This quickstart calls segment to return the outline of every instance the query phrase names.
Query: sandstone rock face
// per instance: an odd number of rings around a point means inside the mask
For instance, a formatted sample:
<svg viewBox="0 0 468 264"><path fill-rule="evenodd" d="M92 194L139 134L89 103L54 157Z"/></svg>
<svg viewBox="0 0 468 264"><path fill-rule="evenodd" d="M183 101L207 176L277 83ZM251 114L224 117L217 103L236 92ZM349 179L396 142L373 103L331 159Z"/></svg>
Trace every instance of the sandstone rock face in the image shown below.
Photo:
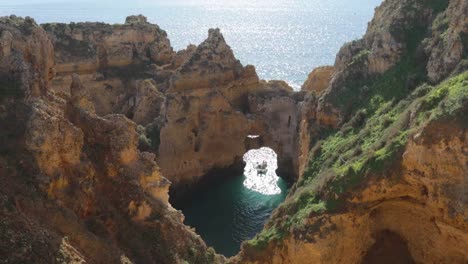
<svg viewBox="0 0 468 264"><path fill-rule="evenodd" d="M125 25L113 26L98 23L60 24L44 24L45 31L28 19L2 18L0 25L2 59L0 67L8 82L16 85L1 98L0 117L5 126L2 130L2 153L13 153L12 158L0 158L2 176L7 175L9 189L0 192L11 208L2 207L3 217L14 221L3 221L5 230L22 230L13 237L44 242L38 254L9 254L11 261L35 262L40 255L45 263L55 260L98 263L184 263L222 263L226 260L209 249L199 237L182 223L184 217L170 206L168 194L171 181L176 191L187 184L191 188L211 170L242 165L242 157L253 145L248 144L247 135L257 134L261 136L255 147L269 146L278 153L283 175L296 179L299 174L300 138L295 136L296 130L307 131L297 126L302 114L302 95L296 95L286 83L281 81L260 82L253 66L243 67L235 57L218 29L209 31L208 39L198 47L192 46L174 55L164 32L141 16L128 17ZM25 223L34 223L34 230L24 229ZM136 149L143 143L151 153ZM17 244L11 241L4 248L15 248ZM9 202L15 191L19 201ZM30 193L36 193L38 198L31 198ZM27 179L23 174L33 175ZM46 216L53 218L45 222Z"/></svg>
<svg viewBox="0 0 468 264"><path fill-rule="evenodd" d="M55 24L44 24L43 26L49 35L56 49L55 58L57 65L57 73L82 73L96 72L97 70L109 67L119 67L126 66L143 62L151 62L160 65L166 64L170 62L174 54L167 38L167 34L156 25L148 23L145 17L141 16L133 16L127 18L126 23L122 25L111 25L99 23Z"/></svg>
<svg viewBox="0 0 468 264"><path fill-rule="evenodd" d="M219 29L210 29L208 38L198 46L196 51L190 57L180 68L176 74L171 79L170 92L202 88L206 88L225 85L238 78L242 74L243 68L239 61L235 58L231 49L226 43Z"/></svg>
<svg viewBox="0 0 468 264"><path fill-rule="evenodd" d="M230 103L219 90L202 89L195 92L168 95L167 102L166 117L167 121L161 129L158 162L162 169L163 174L175 184L180 183L193 183L214 168L224 168L241 161L246 150L243 143L248 134L249 126L249 121L240 111L232 107Z"/></svg>
<svg viewBox="0 0 468 264"><path fill-rule="evenodd" d="M419 26L423 27L429 25L431 21L433 11L427 4L413 0L407 0L403 1L384 1L375 11L374 17L369 24L365 36L360 40L351 42L343 46L337 55L335 65L337 72L347 69L349 64L356 63L361 59L367 62L364 71L367 74L382 73L389 69L397 63L404 52L413 47L410 38L414 36L405 36L405 32L413 29Z"/></svg>
<svg viewBox="0 0 468 264"><path fill-rule="evenodd" d="M468 3L465 1L451 1L446 11L439 15L435 20L432 26L433 31L432 36L427 42L425 48L427 53L429 53L429 60L427 66L428 76L431 81L437 83L454 71L461 72L467 69L466 63L468 51L468 19L466 15L468 12Z"/></svg>
<svg viewBox="0 0 468 264"><path fill-rule="evenodd" d="M162 112L164 108L165 100L165 95L156 88L156 84L154 80L150 79L144 80L137 80L134 85L135 86L135 90L123 107L122 110L125 115L129 117L138 124L146 125L152 122L155 118L159 117Z"/></svg>
<svg viewBox="0 0 468 264"><path fill-rule="evenodd" d="M447 88L422 98L432 88L424 85L411 94L416 77L403 75L418 64L426 68L428 80L436 83L451 74L466 71L466 1L451 0L446 11L444 3L409 0L386 0L378 9L363 39L345 45L337 56L335 66L318 69L311 73L301 92L295 92L283 81L260 81L253 66L241 66L218 29L212 29L202 44L174 53L164 32L141 15L128 17L124 25L109 25L101 23L47 24L41 28L30 18L0 18L0 177L0 253L10 263L225 263L226 259L207 247L198 235L183 224L183 215L169 204L169 186L177 194L195 187L213 170L242 166L242 157L249 149L268 146L277 152L280 175L299 182L293 186L284 206L280 207L266 226L267 241L255 248L244 244L241 254L229 261L243 263L374 263L386 254L399 257L397 263L465 263L468 257L466 186L467 179L466 120L465 79L452 90ZM427 115L437 114L435 110L420 113L416 110L434 106L455 107L460 113L447 115L439 119L425 119ZM306 176L311 166L329 165L323 174ZM322 151L334 152L329 159L309 161ZM411 106L401 116L394 113L403 100ZM384 168L363 170L371 161ZM370 101L366 109L354 109L353 105ZM365 85L376 79L391 86ZM365 134L359 133L365 124L375 125ZM402 63L404 67L391 76L385 75ZM374 112L382 115L382 123L371 119ZM403 153L391 153L395 143ZM432 35L423 41L426 31L430 26ZM452 101L440 101L443 96L453 96ZM409 142L400 142L408 134ZM331 145L321 146L331 138ZM376 148L363 149L370 144ZM353 148L339 148L354 144Z"/></svg>
<svg viewBox="0 0 468 264"><path fill-rule="evenodd" d="M380 6L363 39L345 45L337 56L335 67L336 71L329 85L318 99L308 94L302 101L299 136L300 142L312 146L309 162L299 158L299 171L302 178L292 188L284 204L276 210L262 232L252 240L243 244L240 254L232 260L235 263L465 263L468 259L465 249L468 242L466 219L467 212L466 193L467 170L466 143L466 71L462 54L465 17L460 18L460 13L465 13L465 3L456 0L438 5L419 1L397 1L387 0ZM370 151L365 149L369 135L380 129L373 118L389 118L381 113L391 113L409 102L409 107L394 119L397 124L377 136L386 140ZM450 104L456 109L440 118L421 123L425 116L435 116L422 110L434 96L434 91L422 99L424 88L448 92L438 98L449 97L458 104L447 103L450 99L441 99L431 102L441 111ZM364 162L370 155L379 155L386 151L391 137L406 129L404 140L388 158L379 157L369 163ZM453 78L440 84L441 80L461 72L462 80L455 86ZM428 80L438 84L436 88L420 84ZM389 120L382 126L387 127L394 122ZM434 53L444 59L436 61ZM301 144L300 148L302 154L307 151ZM426 34L432 25L432 36ZM436 30L437 25L442 25L443 30Z"/></svg>
<svg viewBox="0 0 468 264"><path fill-rule="evenodd" d="M244 68L234 56L230 48L226 43L218 29L209 31L209 37L195 51L191 47L183 54L178 56L187 57L182 65L171 78L170 87L166 94L165 113L164 117L165 122L162 126L159 134L158 163L161 167L163 174L172 181L174 185L194 183L211 170L219 168L225 168L242 161L242 156L246 152L244 141L248 134L250 123L247 117L244 113L247 94L258 86L258 78L254 69L248 66Z"/></svg>
<svg viewBox="0 0 468 264"><path fill-rule="evenodd" d="M283 82L260 83L253 66L242 66L226 43L219 29L213 29L208 32L208 38L198 46L191 45L174 55L163 66L143 55L152 53L148 50L152 44L164 45L169 42L165 37L165 33L156 26L148 23L143 16L128 17L126 24L122 26L112 26L104 24L84 23L67 25L61 24L48 24L44 26L54 40L57 61L63 62L68 60L76 64L84 64L90 58L95 66L101 58L97 51L102 48L106 50L103 54L114 54L115 58L129 63L103 64L96 68L83 71L75 69L79 76L79 81L66 71L62 71L52 80L52 89L66 99L69 95L80 107L103 117L110 114L122 114L138 124L146 127L140 128L140 146L155 153L163 174L173 183L173 187L196 183L211 170L236 166L241 167L243 153L247 152L246 138L254 130L261 127L262 131L258 132L265 136L265 141L277 151L285 166L284 173L293 178L298 178L297 159L297 150L296 137L288 137L287 133L293 133L297 120L298 108L294 105L297 100L288 98L293 94L289 86ZM250 111L249 94L259 90L267 90L280 93L284 90L288 90L287 94L280 95L284 100L270 103L277 106L263 111L264 113L256 115ZM283 115L287 117L291 116L289 131L276 132L273 125L261 119L280 111L282 102L289 104ZM78 54L68 46L71 38L97 52ZM124 50L128 46L132 46L134 58L127 58L125 53L111 53L115 50ZM80 87L77 95L66 87ZM169 53L164 48L159 53ZM287 118L283 123L289 123Z"/></svg>
<svg viewBox="0 0 468 264"><path fill-rule="evenodd" d="M0 69L0 75L2 94L11 95L24 95L27 97L35 97L45 93L49 82L54 74L54 52L52 44L43 30L36 24L34 20L28 17L25 19L14 16L9 17L2 17L0 21L0 65L3 65ZM19 90L24 87L31 88L27 90Z"/></svg>
<svg viewBox="0 0 468 264"><path fill-rule="evenodd" d="M269 146L277 152L282 170L279 175L293 179L299 176L298 147L298 139L295 135L300 111L297 104L299 99L293 97L293 90L283 81L260 82L253 66L243 67L235 57L218 29L209 30L208 38L194 50L192 46L178 56L185 57L185 61L171 78L170 86L167 91L164 116L165 122L161 126L158 139L159 145L157 159L163 173L173 183L174 189L181 189L176 186L192 186L213 169L219 169L242 165L242 156L252 147ZM258 142L249 144L247 135L260 135Z"/></svg>
<svg viewBox="0 0 468 264"><path fill-rule="evenodd" d="M174 57L172 63L171 67L175 69L179 68L180 67L189 59L190 59L194 52L195 53L197 49L197 46L193 45L189 45L186 49L178 51Z"/></svg>
<svg viewBox="0 0 468 264"><path fill-rule="evenodd" d="M335 70L333 66L323 66L315 69L309 74L307 79L301 88L302 91L314 91L318 94L319 94L327 88L330 82Z"/></svg>
<svg viewBox="0 0 468 264"><path fill-rule="evenodd" d="M465 249L468 245L466 218L466 203L464 186L467 180L467 157L462 153L466 146L467 132L465 127L460 120L447 123L430 123L415 135L407 145L401 161L390 169L387 175L369 179L365 186L348 198L350 203L348 209L331 214L316 214L304 219L304 229L293 233L282 241L280 245L270 244L261 255L245 253L248 257L240 263L368 263L375 251L380 251L379 262L385 263L385 250L399 254L401 263L412 261L416 263L465 263L468 257ZM450 133L441 133L450 127Z"/></svg>
<svg viewBox="0 0 468 264"><path fill-rule="evenodd" d="M137 149L138 140L137 125L123 115L115 114L100 116L95 114L88 100L90 96L79 75L70 76L71 86L67 95L49 87L54 59L52 45L44 30L30 19L10 18L0 18L0 29L2 53L0 68L7 76L8 83L18 84L3 94L0 103L0 144L0 175L4 188L0 188L0 218L1 254L4 261L17 263L54 263L58 261L84 263L180 263L186 261L193 263L222 263L225 259L208 249L200 237L182 223L184 217L168 203L169 181L162 176L154 155ZM139 119L146 120L147 116L141 115L142 111L155 101L158 94L152 81L136 83L136 100L131 111Z"/></svg>
<svg viewBox="0 0 468 264"><path fill-rule="evenodd" d="M156 25L148 23L144 16L129 16L124 25L110 25L102 23L52 24L43 25L53 42L57 64L57 75L52 81L51 88L65 95L71 94L69 88L72 82L72 74L80 75L81 84L85 89L87 104L100 116L114 113L123 114L139 124L145 125L158 115L159 106L163 103L159 89L165 89L172 73L164 70L161 65L169 65L176 58L165 32ZM142 80L146 80L153 77L150 85ZM157 104L155 108L148 107L153 103ZM141 99L146 95L152 99Z"/></svg>
<svg viewBox="0 0 468 264"><path fill-rule="evenodd" d="M256 129L251 130L253 135L259 135L263 145L272 148L278 155L278 171L279 175L294 180L298 178L299 172L299 150L300 146L299 133L299 125L301 121L301 108L299 104L302 98L297 98L293 96L293 90L286 83L271 81L265 84L264 88L256 92L249 95L249 105L254 123Z"/></svg>
<svg viewBox="0 0 468 264"><path fill-rule="evenodd" d="M368 26L366 33L362 39L345 44L337 54L334 67L336 72L333 77L328 88L324 92L319 104L318 113L329 113L324 116L323 123L330 123L333 127L348 120L351 106L355 98L349 95L349 90L366 80L384 73L397 65L402 58L418 56L419 64L427 63L426 58L419 55L420 41L424 38L426 31L431 25L440 7L428 3L412 0L399 1L386 0L376 9L374 17ZM363 94L363 91L354 91L354 94Z"/></svg>

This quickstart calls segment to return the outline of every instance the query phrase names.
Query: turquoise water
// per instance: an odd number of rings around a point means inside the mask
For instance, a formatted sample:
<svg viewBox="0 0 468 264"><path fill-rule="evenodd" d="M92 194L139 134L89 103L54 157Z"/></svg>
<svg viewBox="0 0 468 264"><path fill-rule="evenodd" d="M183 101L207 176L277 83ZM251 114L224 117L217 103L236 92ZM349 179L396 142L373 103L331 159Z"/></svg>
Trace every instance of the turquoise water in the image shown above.
<svg viewBox="0 0 468 264"><path fill-rule="evenodd" d="M246 178L243 174L242 176L234 177L205 192L198 195L189 202L177 208L183 211L186 218L185 224L195 228L197 233L201 236L208 245L214 247L217 252L229 257L234 255L239 252L241 242L252 238L260 231L273 210L285 199L287 192L287 183L280 178L278 184L282 192L274 195L265 195L247 188L243 184Z"/></svg>
<svg viewBox="0 0 468 264"><path fill-rule="evenodd" d="M209 28L219 27L241 63L255 65L259 76L264 79L279 79L284 80L297 89L301 86L310 71L317 66L333 64L337 52L344 43L358 38L363 35L375 8L382 0L193 0L134 0L130 1L116 0L75 0L71 1L57 0L0 0L0 16L15 14L21 16L30 16L40 23L52 22L93 21L112 23L124 23L126 15L135 14L142 14L168 32L173 47L177 50L184 49L189 43L198 44L205 39ZM271 213L285 198L287 191L287 184L275 174L269 174L263 177L256 177L254 163L250 163L244 174L230 179L199 194L188 202L178 205L176 209L181 209L186 217L185 223L196 229L208 244L227 256L232 256L238 252L241 241L252 238L260 230ZM276 166L275 157L269 161L269 166ZM253 157L251 162L262 162L265 158L261 156L256 161ZM269 168L269 173L274 172L274 168Z"/></svg>
<svg viewBox="0 0 468 264"><path fill-rule="evenodd" d="M233 256L239 252L241 242L253 238L255 234L261 230L265 222L270 215L273 209L277 207L285 199L287 192L287 184L280 178L277 185L282 189L282 193L274 195L265 195L251 190L242 186L246 176L241 176L232 178L195 197L189 202L177 208L183 211L186 218L185 223L191 227L195 227L196 231L204 240L208 245L214 247L217 252L229 256Z"/></svg>
<svg viewBox="0 0 468 264"><path fill-rule="evenodd" d="M168 1L154 0L135 0L131 1L115 0L75 0L71 1L55 0L0 0L0 16L13 14L32 17L41 22L100 21L110 23L123 23L128 14L144 14L151 22L156 23L168 32L173 46L176 50L186 47L189 43L198 44L206 38L208 29L219 26L227 41L243 64L254 64L261 78L285 80L296 89L300 87L311 70L316 66L333 64L337 52L342 44L362 36L373 14L374 8L383 0L235 0L172 0Z"/></svg>
<svg viewBox="0 0 468 264"><path fill-rule="evenodd" d="M182 210L186 218L185 223L190 226L196 228L196 232L203 238L208 245L214 247L218 253L222 253L226 256L233 256L239 252L241 242L253 238L261 229L273 210L284 200L287 194L288 187L287 183L276 175L275 171L277 167L277 156L270 148L263 148L256 150L251 150L244 155L244 160L246 164L243 175L232 177L205 190L192 197L192 199L181 204L175 204L176 208ZM258 174L255 167L264 161L267 163L267 172L263 174ZM216 175L221 177L224 175Z"/></svg>

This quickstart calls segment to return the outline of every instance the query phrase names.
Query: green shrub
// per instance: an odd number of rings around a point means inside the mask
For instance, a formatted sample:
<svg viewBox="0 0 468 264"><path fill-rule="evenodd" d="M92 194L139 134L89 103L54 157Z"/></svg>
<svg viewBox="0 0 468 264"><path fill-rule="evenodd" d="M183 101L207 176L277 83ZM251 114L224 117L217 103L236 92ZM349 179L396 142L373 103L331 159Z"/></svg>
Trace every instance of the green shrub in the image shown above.
<svg viewBox="0 0 468 264"><path fill-rule="evenodd" d="M354 128L350 125L344 125L342 130L336 131L323 139L312 149L310 162L300 182L296 184L296 191L281 208L283 220L276 223L274 228L270 229L256 238L254 244L263 246L273 239L278 239L286 235L293 228L303 228L305 219L310 218L311 214L326 211L332 212L340 209L345 202L341 194L348 192L359 186L368 175L377 175L390 166L400 157L411 134L429 121L461 113L468 100L468 71L446 81L434 87L424 84L399 101L393 100L376 99L376 108L373 114L369 116L361 127ZM410 119L414 115L417 119ZM356 122L352 118L350 123Z"/></svg>

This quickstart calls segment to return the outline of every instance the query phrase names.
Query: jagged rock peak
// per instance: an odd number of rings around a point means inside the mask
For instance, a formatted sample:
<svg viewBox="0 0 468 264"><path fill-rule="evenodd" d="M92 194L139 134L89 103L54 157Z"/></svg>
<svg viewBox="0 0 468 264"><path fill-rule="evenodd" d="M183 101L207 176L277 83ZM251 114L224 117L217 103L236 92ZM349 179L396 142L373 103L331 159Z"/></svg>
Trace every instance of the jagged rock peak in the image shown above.
<svg viewBox="0 0 468 264"><path fill-rule="evenodd" d="M37 26L37 24L34 19L28 16L24 17L26 18L16 16L14 15L9 15L11 16L6 16L0 17L0 23L5 24L7 24L13 26L17 26L27 24L25 25Z"/></svg>
<svg viewBox="0 0 468 264"><path fill-rule="evenodd" d="M203 49L208 49L216 54L226 54L227 58L232 60L237 61L234 56L232 49L228 46L219 28L215 28L217 29L209 29L208 33L208 37L205 41L201 43L198 49L199 52L203 52Z"/></svg>
<svg viewBox="0 0 468 264"><path fill-rule="evenodd" d="M219 40L217 39L224 41L224 38L219 28L211 28L210 30L209 28L208 35L208 40L211 39L212 39Z"/></svg>
<svg viewBox="0 0 468 264"><path fill-rule="evenodd" d="M140 14L138 15L133 15L126 17L125 25L126 24L149 24L146 17Z"/></svg>
<svg viewBox="0 0 468 264"><path fill-rule="evenodd" d="M180 90L213 87L225 84L241 76L244 69L240 61L236 59L232 50L226 42L223 36L218 28L208 30L208 38L202 42L180 68L178 72L172 79L172 86L173 90Z"/></svg>

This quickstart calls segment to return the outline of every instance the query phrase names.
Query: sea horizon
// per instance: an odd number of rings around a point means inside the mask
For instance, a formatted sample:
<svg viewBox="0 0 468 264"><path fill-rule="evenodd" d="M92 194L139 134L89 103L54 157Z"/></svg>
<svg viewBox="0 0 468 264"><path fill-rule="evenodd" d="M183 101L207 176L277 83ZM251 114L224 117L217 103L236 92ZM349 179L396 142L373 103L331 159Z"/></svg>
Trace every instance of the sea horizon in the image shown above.
<svg viewBox="0 0 468 264"><path fill-rule="evenodd" d="M113 24L122 24L127 16L141 14L147 17L149 22L156 24L166 31L175 51L182 50L190 44L197 45L207 38L208 28L220 28L227 42L243 65L254 65L260 78L267 80L284 80L298 91L310 72L316 67L334 64L335 55L343 44L361 37L374 13L374 9L382 0L349 1L341 0L326 2L315 0L308 1L304 0L284 1L280 0L238 1L234 2L226 1L200 0L153 1L141 0L130 3L126 1L98 1L79 0L72 3L59 0L21 0L0 3L0 16L16 15L33 17L38 23L102 22Z"/></svg>

